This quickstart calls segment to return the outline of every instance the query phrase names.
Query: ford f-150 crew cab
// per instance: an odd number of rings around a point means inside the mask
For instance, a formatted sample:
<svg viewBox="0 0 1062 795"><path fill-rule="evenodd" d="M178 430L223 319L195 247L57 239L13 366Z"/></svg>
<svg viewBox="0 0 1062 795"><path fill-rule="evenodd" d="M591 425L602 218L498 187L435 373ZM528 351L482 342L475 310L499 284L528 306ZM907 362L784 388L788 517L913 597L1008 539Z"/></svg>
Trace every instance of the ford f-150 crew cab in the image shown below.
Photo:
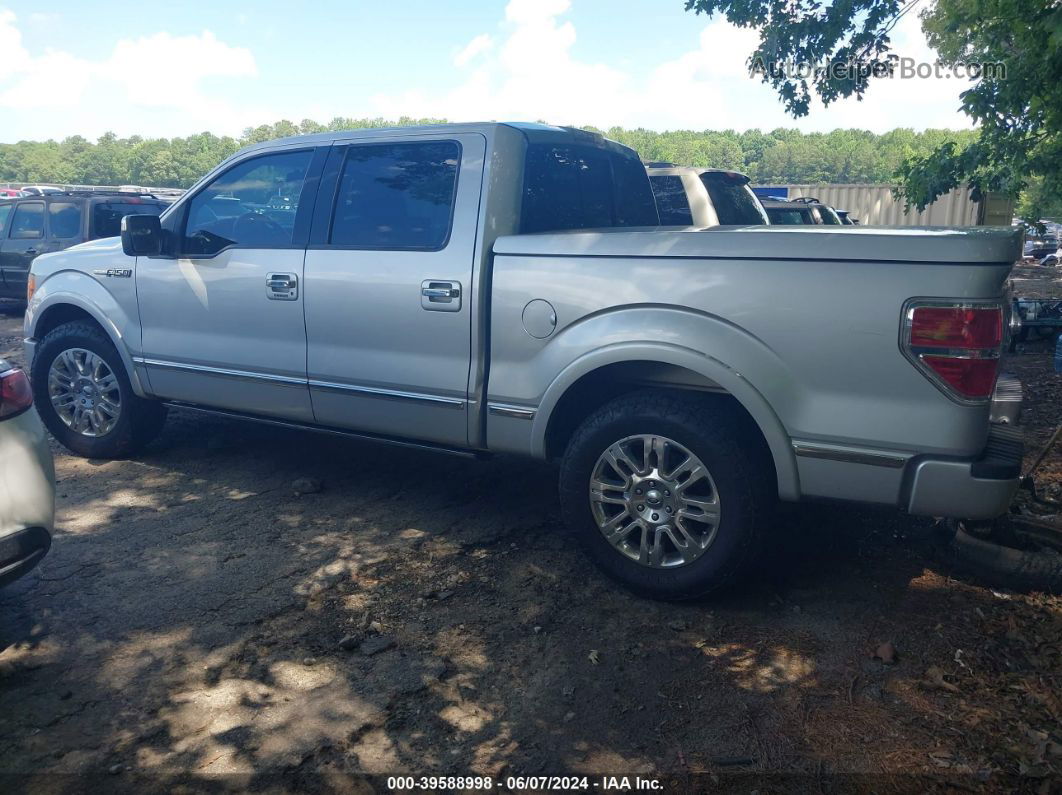
<svg viewBox="0 0 1062 795"><path fill-rule="evenodd" d="M593 134L549 126L494 123L328 133L252 145L223 162L160 217L128 216L120 238L90 242L34 260L25 330L38 410L57 439L76 453L90 457L128 456L158 433L169 405L468 454L506 453L558 460L562 513L593 559L609 574L644 594L672 599L702 594L730 581L752 559L777 499L836 498L892 505L917 515L987 518L1005 511L1017 484L1022 445L1013 428L989 423L1006 323L1001 290L1021 245L1016 230L737 226L661 228L646 172L633 151Z"/></svg>

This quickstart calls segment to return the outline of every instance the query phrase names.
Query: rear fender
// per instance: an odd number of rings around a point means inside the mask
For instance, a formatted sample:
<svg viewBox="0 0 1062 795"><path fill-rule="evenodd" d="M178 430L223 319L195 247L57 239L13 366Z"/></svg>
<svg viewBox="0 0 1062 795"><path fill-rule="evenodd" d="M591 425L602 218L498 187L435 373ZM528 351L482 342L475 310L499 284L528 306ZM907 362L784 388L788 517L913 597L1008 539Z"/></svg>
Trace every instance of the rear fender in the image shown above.
<svg viewBox="0 0 1062 795"><path fill-rule="evenodd" d="M566 391L582 377L602 367L622 362L649 361L681 367L705 377L736 399L757 423L771 452L777 473L779 497L791 500L799 499L799 479L790 436L771 405L773 400L797 397L798 390L784 363L758 339L730 323L696 312L660 307L629 307L588 316L561 331L536 356L539 365L550 359L560 366L552 371L560 373L551 381L540 398L531 429L531 453L537 457L545 457L549 419Z"/></svg>

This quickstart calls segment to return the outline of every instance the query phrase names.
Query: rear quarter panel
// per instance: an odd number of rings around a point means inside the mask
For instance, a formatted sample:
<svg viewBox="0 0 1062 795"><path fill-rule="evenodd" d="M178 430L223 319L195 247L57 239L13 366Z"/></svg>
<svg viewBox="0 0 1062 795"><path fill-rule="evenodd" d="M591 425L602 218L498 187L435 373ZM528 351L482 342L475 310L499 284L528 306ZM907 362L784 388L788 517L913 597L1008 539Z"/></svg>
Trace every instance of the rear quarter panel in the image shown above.
<svg viewBox="0 0 1062 795"><path fill-rule="evenodd" d="M987 434L988 406L962 406L946 397L910 364L900 352L899 335L903 303L913 297L982 298L999 295L1008 268L995 265L882 262L790 261L726 259L520 256L516 254L495 257L488 402L529 407L538 410L524 440L507 425L506 443L541 456L548 413L567 385L580 375L619 357L642 358L655 349L715 381L741 401L760 424L774 452L784 493L783 473L792 462L790 440L815 441L919 453L974 455L983 448ZM524 330L521 317L524 306L535 297L549 301L557 311L557 329L548 339L535 339Z"/></svg>

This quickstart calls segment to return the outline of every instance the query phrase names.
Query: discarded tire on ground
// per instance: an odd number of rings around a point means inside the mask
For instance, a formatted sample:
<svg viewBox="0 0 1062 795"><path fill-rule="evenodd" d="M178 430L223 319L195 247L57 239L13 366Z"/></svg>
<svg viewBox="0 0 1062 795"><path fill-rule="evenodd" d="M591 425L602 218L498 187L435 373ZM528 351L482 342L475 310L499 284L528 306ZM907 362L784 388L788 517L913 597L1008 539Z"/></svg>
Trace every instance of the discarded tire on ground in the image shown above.
<svg viewBox="0 0 1062 795"><path fill-rule="evenodd" d="M1006 533L1000 534L995 527L986 539L970 533L961 521L948 520L941 523L942 543L941 551L946 562L986 584L1022 592L1035 591L1062 593L1062 551L1044 543L1031 542L1018 547L995 542L1003 534L1008 542L1023 537L1020 528L1008 527ZM996 524L1009 523L1010 519L1004 516ZM1058 536L1062 542L1062 530Z"/></svg>

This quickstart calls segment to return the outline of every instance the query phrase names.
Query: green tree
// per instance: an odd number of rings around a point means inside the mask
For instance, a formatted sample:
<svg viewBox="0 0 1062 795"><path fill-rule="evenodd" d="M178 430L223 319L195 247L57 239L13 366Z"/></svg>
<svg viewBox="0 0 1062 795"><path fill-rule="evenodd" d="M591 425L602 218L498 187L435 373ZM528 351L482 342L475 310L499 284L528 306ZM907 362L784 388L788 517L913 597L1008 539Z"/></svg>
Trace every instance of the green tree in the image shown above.
<svg viewBox="0 0 1062 795"><path fill-rule="evenodd" d="M945 66L995 65L971 76L971 86L961 94L962 110L980 125L973 140L944 139L926 151L905 151L895 170L902 199L921 208L957 186L969 183L975 198L988 189L1016 196L1034 180L1038 188L1022 206L1035 216L1062 194L1062 26L1062 4L1048 0L939 0L921 13L923 30ZM898 21L917 7L919 0L837 0L827 5L818 0L686 0L686 9L707 14L722 13L732 24L758 29L761 43L749 56L749 68L774 87L787 110L795 116L807 115L813 92L827 105L843 96L863 97L873 80L891 73L895 66L889 34ZM801 75L780 66L792 64L844 64L846 69L819 69Z"/></svg>

